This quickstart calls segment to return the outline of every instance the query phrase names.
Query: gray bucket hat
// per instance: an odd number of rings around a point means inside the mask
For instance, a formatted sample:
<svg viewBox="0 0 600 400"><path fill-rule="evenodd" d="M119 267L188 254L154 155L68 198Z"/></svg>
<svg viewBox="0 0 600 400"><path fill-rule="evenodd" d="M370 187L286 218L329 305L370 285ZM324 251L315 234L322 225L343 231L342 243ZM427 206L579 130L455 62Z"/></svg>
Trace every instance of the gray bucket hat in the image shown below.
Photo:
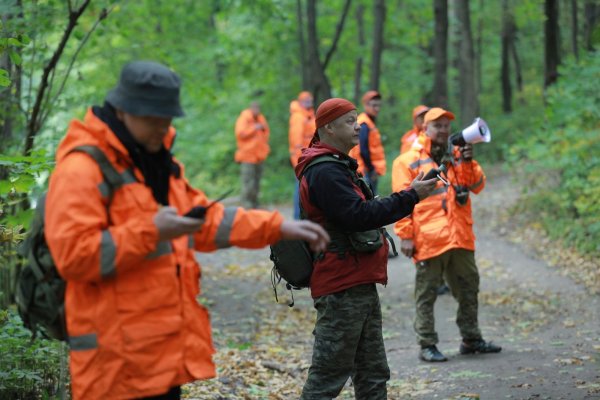
<svg viewBox="0 0 600 400"><path fill-rule="evenodd" d="M184 116L180 103L180 90L181 82L179 76L164 65L149 61L135 61L127 64L123 67L118 84L106 95L106 101L116 108L131 114L141 116L153 116L170 118Z"/></svg>

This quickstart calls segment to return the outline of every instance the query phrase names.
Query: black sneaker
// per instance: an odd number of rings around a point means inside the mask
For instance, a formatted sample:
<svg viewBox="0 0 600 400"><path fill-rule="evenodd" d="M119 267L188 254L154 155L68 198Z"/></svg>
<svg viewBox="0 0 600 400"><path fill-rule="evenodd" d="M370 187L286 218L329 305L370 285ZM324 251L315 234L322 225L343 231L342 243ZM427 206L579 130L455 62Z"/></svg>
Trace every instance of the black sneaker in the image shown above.
<svg viewBox="0 0 600 400"><path fill-rule="evenodd" d="M419 358L424 361L431 362L443 362L448 360L437 348L434 344L433 346L422 347L419 353Z"/></svg>
<svg viewBox="0 0 600 400"><path fill-rule="evenodd" d="M502 349L502 347L496 345L491 342L487 342L482 339L477 340L464 342L464 340L461 342L459 350L461 354L465 355L465 354L488 353L499 353Z"/></svg>

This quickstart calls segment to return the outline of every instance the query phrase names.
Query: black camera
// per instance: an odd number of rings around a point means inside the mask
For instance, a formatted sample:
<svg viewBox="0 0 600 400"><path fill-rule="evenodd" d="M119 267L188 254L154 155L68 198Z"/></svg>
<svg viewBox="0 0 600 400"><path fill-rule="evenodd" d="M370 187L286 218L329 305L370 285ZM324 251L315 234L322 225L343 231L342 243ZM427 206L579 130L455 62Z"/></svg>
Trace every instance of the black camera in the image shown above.
<svg viewBox="0 0 600 400"><path fill-rule="evenodd" d="M456 201L459 205L463 206L467 204L469 197L469 190L466 186L462 186L458 185L460 186L455 186L456 195L455 196Z"/></svg>

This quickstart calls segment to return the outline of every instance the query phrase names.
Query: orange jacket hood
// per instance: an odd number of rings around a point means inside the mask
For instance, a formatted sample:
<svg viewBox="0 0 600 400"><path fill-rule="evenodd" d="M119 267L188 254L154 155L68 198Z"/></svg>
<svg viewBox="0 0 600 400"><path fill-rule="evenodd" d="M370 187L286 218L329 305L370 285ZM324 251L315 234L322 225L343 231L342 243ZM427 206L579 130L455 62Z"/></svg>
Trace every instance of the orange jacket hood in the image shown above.
<svg viewBox="0 0 600 400"><path fill-rule="evenodd" d="M129 158L128 152L125 147L108 126L108 125L95 115L92 108L88 108L83 121L77 120L73 120L70 125L67 135L63 138L56 151L56 162L60 161L76 147L84 145L93 145L98 147L106 153L109 148L113 148L119 153ZM171 149L176 136L175 129L171 126L164 140L164 144L167 149ZM71 129L86 126L88 129Z"/></svg>

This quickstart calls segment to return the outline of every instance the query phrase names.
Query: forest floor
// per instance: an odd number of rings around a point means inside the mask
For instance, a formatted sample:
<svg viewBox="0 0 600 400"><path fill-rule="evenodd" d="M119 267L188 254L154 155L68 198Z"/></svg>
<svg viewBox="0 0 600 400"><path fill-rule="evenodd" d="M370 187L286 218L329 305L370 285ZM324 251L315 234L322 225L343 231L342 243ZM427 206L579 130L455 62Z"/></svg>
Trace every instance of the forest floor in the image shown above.
<svg viewBox="0 0 600 400"><path fill-rule="evenodd" d="M425 363L417 359L418 348L412 326L414 314L414 266L403 256L389 260L389 284L379 288L384 319L383 332L392 375L388 385L388 399L600 399L600 290L598 260L590 260L562 250L529 225L525 227L514 214L513 205L519 201L519 190L501 171L488 171L488 184L485 190L473 199L477 247L476 256L481 276L479 319L484 338L503 346L501 354L463 356L458 353L460 338L455 322L456 303L450 295L439 296L435 309L436 325L440 338L439 349L450 358L446 363ZM295 307L288 308L289 292L279 285L279 303L275 303L270 275L271 266L268 249L252 251L230 249L211 254L198 254L203 267L203 302L211 311L218 378L184 386L184 399L298 399L310 363L315 313L308 290L294 291ZM354 399L350 380L339 399ZM291 214L289 207L282 207L285 214Z"/></svg>

